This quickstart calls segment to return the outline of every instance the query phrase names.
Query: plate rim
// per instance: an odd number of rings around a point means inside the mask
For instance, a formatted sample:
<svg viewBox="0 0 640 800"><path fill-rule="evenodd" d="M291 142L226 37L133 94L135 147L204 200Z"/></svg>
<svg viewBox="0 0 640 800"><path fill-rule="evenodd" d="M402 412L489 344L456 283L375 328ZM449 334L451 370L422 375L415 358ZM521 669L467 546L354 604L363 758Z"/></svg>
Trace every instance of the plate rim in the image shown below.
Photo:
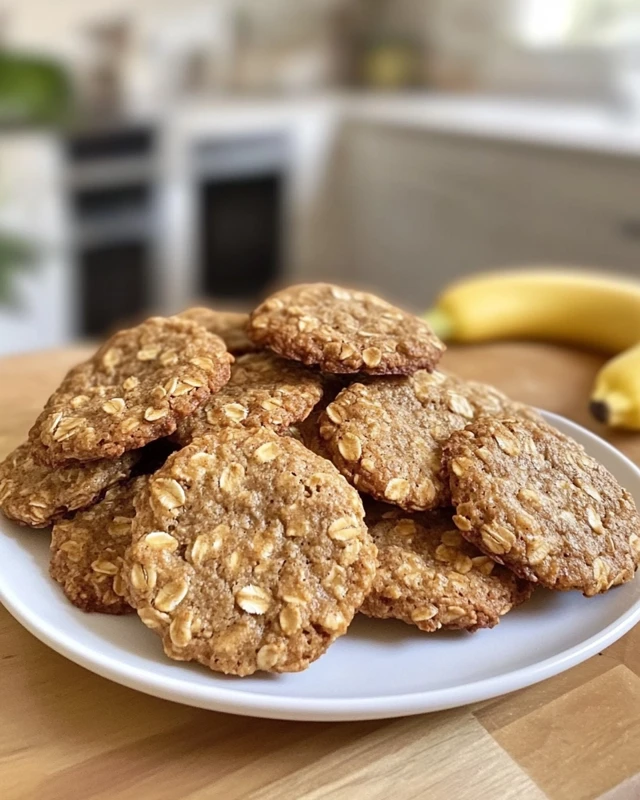
<svg viewBox="0 0 640 800"><path fill-rule="evenodd" d="M587 639L542 661L497 675L457 686L372 698L310 698L246 692L240 689L210 685L191 684L183 677L161 676L108 655L100 654L63 631L54 630L0 580L0 601L11 615L35 637L60 655L96 674L132 689L167 700L201 708L240 715L286 720L309 721L350 721L392 718L432 712L492 699L527 687L565 671L593 656L619 639L640 621L640 597L623 613L606 627ZM609 451L633 472L640 487L640 469L626 456L605 440L573 421L552 412L541 411L545 418L571 429Z"/></svg>

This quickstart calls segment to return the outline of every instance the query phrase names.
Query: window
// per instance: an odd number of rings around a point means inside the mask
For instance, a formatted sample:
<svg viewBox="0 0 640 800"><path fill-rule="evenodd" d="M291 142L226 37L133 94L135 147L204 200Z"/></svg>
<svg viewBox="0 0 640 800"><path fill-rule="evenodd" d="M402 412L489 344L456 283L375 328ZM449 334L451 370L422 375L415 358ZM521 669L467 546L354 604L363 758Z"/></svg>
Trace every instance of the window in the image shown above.
<svg viewBox="0 0 640 800"><path fill-rule="evenodd" d="M603 44L615 42L627 37L631 31L635 33L640 41L640 0L517 0L517 9L515 22L517 38L529 46L555 46L565 44Z"/></svg>

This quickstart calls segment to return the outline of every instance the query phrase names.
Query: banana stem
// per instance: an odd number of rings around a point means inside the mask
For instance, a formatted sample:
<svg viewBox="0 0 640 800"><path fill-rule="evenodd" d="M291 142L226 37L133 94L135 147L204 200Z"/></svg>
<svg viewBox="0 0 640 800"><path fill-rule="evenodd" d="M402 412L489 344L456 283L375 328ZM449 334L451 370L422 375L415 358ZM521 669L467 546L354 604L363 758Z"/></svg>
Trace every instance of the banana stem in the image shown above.
<svg viewBox="0 0 640 800"><path fill-rule="evenodd" d="M454 334L454 324L452 319L447 312L437 307L433 307L422 315L422 319L426 321L438 337L443 340L450 340Z"/></svg>

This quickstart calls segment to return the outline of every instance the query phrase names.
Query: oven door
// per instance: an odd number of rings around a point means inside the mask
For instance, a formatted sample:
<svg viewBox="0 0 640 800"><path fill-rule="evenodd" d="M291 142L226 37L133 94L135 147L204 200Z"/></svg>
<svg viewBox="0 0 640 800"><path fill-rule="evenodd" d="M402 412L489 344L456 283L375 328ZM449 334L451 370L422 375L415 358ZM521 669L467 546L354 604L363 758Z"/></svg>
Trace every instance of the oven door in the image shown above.
<svg viewBox="0 0 640 800"><path fill-rule="evenodd" d="M234 301L252 302L282 277L284 260L283 227L285 196L288 190L291 151L288 133L279 131L259 136L241 136L208 140L195 145L193 168L199 220L195 230L197 237L197 293L213 301L220 299Z"/></svg>
<svg viewBox="0 0 640 800"><path fill-rule="evenodd" d="M120 220L116 217L92 223L85 222L80 229L75 249L77 332L82 337L102 337L121 327L137 322L154 306L153 265L154 254L151 222L146 215L133 215Z"/></svg>

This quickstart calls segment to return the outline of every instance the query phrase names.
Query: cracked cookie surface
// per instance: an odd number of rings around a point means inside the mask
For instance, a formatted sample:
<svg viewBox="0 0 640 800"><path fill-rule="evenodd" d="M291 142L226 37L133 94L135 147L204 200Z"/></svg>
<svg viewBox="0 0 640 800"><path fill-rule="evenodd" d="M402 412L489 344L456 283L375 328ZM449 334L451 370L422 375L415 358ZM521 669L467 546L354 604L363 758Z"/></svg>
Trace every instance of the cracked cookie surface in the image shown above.
<svg viewBox="0 0 640 800"><path fill-rule="evenodd" d="M632 579L640 559L640 519L631 496L606 469L587 454L582 446L557 431L543 421L480 419L464 430L454 433L444 449L444 464L449 475L453 502L456 507L455 523L465 537L496 561L504 564L523 577L549 588L561 590L578 589L589 597Z"/></svg>
<svg viewBox="0 0 640 800"><path fill-rule="evenodd" d="M192 439L212 432L213 428L237 425L247 427L267 427L278 430L304 419L323 396L323 381L321 375L310 370L297 363L283 359L269 352L259 352L238 357L231 367L230 381L193 414L179 422L173 438L181 444L188 444Z"/></svg>
<svg viewBox="0 0 640 800"><path fill-rule="evenodd" d="M345 633L373 580L377 554L364 524L364 511L358 494L329 462L316 456L298 442L265 429L226 428L201 438L171 456L137 499L132 545L126 556L124 573L129 595L143 622L161 636L166 654L175 659L199 661L215 671L247 676L258 670L277 672L300 671L320 656L337 637Z"/></svg>
<svg viewBox="0 0 640 800"><path fill-rule="evenodd" d="M45 527L72 512L93 505L107 488L128 478L139 457L137 453L127 453L115 460L103 459L80 465L56 468L41 465L33 456L38 447L37 443L26 442L10 453L0 465L0 508L7 517L21 524L37 528Z"/></svg>
<svg viewBox="0 0 640 800"><path fill-rule="evenodd" d="M190 414L229 380L231 357L221 339L189 320L154 317L132 329L120 331L103 344L92 358L72 369L49 400L29 434L31 440L40 444L36 452L48 465L57 466L76 461L89 461L101 458L116 458L126 451L139 448L151 441L173 433L179 419Z"/></svg>
<svg viewBox="0 0 640 800"><path fill-rule="evenodd" d="M518 578L509 570L497 564L464 539L452 521L453 508L411 514L387 505L371 502L366 504L366 522L371 536L378 549L378 567L372 588L360 611L370 617L399 619L426 632L432 632L441 628L473 630L495 626L502 616L530 597L534 585Z"/></svg>
<svg viewBox="0 0 640 800"><path fill-rule="evenodd" d="M66 596L72 604L84 611L117 614L131 613L133 609L125 598L125 588L121 574L123 558L126 549L131 543L131 533L134 514L134 498L148 480L143 476L109 489L102 500L91 508L80 512L71 519L62 521L53 526L51 547L50 574L61 586Z"/></svg>
<svg viewBox="0 0 640 800"><path fill-rule="evenodd" d="M441 475L442 446L455 430L461 429L478 415L515 414L536 415L533 410L511 400L494 388L441 373L421 371L410 377L377 378L347 386L327 408L320 418L320 434L333 461L343 474L361 491L379 500L393 503L407 510L423 510L450 505L450 493L447 479Z"/></svg>
<svg viewBox="0 0 640 800"><path fill-rule="evenodd" d="M319 283L294 286L280 291L266 300L252 313L248 329L249 336L259 345L268 347L284 357L320 367L323 371L333 373L410 374L420 369L433 370L445 348L425 322L373 295L328 284Z"/></svg>

